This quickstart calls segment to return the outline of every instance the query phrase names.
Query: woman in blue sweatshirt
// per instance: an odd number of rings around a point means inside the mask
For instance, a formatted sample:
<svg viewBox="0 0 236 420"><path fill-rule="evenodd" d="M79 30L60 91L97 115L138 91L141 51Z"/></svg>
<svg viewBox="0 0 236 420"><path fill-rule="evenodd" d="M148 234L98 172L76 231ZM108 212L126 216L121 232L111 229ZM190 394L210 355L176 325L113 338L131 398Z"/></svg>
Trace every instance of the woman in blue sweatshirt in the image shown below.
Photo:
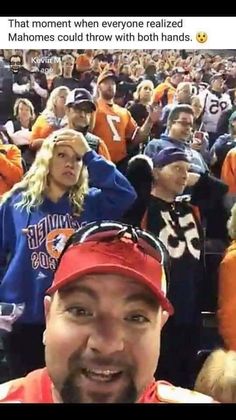
<svg viewBox="0 0 236 420"><path fill-rule="evenodd" d="M31 168L22 181L14 186L11 191L1 197L0 208L0 302L24 304L25 308L23 314L13 326L12 332L6 335L4 340L11 370L11 376L21 376L25 373L44 364L43 347L41 343L44 324L43 297L52 280L57 261L66 241L73 231L82 225L92 221L105 219L120 220L123 214L132 204L136 198L136 194L133 188L124 176L110 163L91 150L82 133L68 129L64 129L59 132L52 134L43 144Z"/></svg>

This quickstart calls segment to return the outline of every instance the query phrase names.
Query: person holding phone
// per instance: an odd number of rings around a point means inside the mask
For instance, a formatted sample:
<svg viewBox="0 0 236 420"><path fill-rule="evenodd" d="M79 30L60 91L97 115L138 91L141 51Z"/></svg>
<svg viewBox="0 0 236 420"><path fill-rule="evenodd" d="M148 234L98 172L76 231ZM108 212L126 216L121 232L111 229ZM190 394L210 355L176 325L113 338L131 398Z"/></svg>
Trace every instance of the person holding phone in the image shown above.
<svg viewBox="0 0 236 420"><path fill-rule="evenodd" d="M193 95L191 98L191 102L190 103L193 110L194 117L193 130L192 140L191 145L192 149L196 150L197 151L201 154L205 161L209 166L210 162L210 158L209 145L208 135L204 130L203 128L202 117L203 108L201 104L200 100L198 96Z"/></svg>

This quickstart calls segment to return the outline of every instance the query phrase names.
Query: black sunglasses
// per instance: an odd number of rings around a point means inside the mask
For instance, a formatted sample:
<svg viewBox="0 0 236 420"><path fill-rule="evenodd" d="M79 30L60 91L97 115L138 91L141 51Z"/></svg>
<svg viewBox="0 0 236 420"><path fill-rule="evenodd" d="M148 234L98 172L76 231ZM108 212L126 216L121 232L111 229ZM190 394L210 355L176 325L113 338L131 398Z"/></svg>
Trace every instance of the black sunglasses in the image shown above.
<svg viewBox="0 0 236 420"><path fill-rule="evenodd" d="M163 243L156 237L150 233L137 227L134 227L130 225L118 222L110 221L104 221L100 222L92 222L74 232L67 241L65 246L57 262L58 267L62 258L62 257L68 248L88 241L110 242L121 239L123 237L135 242L143 252L157 260L163 267L165 272L167 287L168 290L170 274L170 260L168 252Z"/></svg>

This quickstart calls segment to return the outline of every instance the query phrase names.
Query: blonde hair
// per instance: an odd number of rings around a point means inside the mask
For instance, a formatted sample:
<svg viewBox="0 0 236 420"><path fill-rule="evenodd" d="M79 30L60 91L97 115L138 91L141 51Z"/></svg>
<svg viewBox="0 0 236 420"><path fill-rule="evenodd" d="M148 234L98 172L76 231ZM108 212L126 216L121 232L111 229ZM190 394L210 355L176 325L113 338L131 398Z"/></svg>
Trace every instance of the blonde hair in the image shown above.
<svg viewBox="0 0 236 420"><path fill-rule="evenodd" d="M234 204L231 210L231 215L227 223L228 232L231 239L234 240L236 239L236 204Z"/></svg>
<svg viewBox="0 0 236 420"><path fill-rule="evenodd" d="M51 92L46 104L46 107L42 113L43 114L50 112L53 112L55 115L55 106L57 98L59 97L62 92L65 92L66 94L66 99L70 91L66 86L60 86L58 87L57 87Z"/></svg>
<svg viewBox="0 0 236 420"><path fill-rule="evenodd" d="M30 110L31 116L31 120L34 120L35 118L35 114L34 107L30 100L29 100L25 98L17 98L14 104L13 113L15 118L18 118L19 108L19 106L21 103L28 107Z"/></svg>
<svg viewBox="0 0 236 420"><path fill-rule="evenodd" d="M63 135L67 136L69 135L73 136L78 134L75 130L67 129L63 129L55 132L45 139L31 167L24 177L22 181L14 185L10 191L2 195L0 199L0 204L5 202L17 191L22 192L21 200L15 204L15 208L26 209L27 213L31 212L33 208L38 208L43 202L45 198L45 191L48 185L48 176L50 172L49 168L54 152L54 148L57 143L57 138L60 133L60 140L63 140ZM69 198L73 206L74 211L79 214L80 214L83 209L84 198L88 192L88 175L87 168L83 164L79 178L76 184L69 189Z"/></svg>
<svg viewBox="0 0 236 420"><path fill-rule="evenodd" d="M143 80L143 81L139 83L136 89L136 90L133 95L134 98L137 102L140 98L140 92L143 87L149 85L153 91L154 89L154 85L152 81L148 80Z"/></svg>
<svg viewBox="0 0 236 420"><path fill-rule="evenodd" d="M199 118L202 115L203 107L200 100L198 96L194 95L192 95L190 101L191 99L191 106L193 110L194 114L194 118L195 120ZM202 127L202 124L201 125Z"/></svg>
<svg viewBox="0 0 236 420"><path fill-rule="evenodd" d="M203 393L212 397L217 401L224 403L236 403L236 352L229 350L221 349L217 349L210 354L203 365L203 366L198 375L195 384L194 389L199 392Z"/></svg>
<svg viewBox="0 0 236 420"><path fill-rule="evenodd" d="M51 73L52 77L55 77L55 73L57 77L58 76L62 73L62 71L61 58L56 56L52 56L50 62L51 72L46 73L47 78Z"/></svg>
<svg viewBox="0 0 236 420"><path fill-rule="evenodd" d="M188 88L189 93L191 94L191 88L192 86L190 82L180 82L177 87L176 90L176 92L178 92L185 89L186 88Z"/></svg>
<svg viewBox="0 0 236 420"><path fill-rule="evenodd" d="M196 105L200 106L199 105L203 108L201 104L201 102L199 96L195 95L192 95L191 98L191 106L194 105L198 104Z"/></svg>

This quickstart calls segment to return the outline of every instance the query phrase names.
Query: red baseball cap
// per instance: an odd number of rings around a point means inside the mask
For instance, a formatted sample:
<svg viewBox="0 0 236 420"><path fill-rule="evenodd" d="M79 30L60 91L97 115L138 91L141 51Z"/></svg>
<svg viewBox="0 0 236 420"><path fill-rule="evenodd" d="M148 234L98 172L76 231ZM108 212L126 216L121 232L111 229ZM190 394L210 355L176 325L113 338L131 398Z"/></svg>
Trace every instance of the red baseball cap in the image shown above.
<svg viewBox="0 0 236 420"><path fill-rule="evenodd" d="M172 315L174 311L172 305L166 297L166 279L163 265L155 258L143 252L138 245L132 242L117 241L111 242L90 241L70 246L63 255L54 277L52 285L47 291L47 294L51 294L73 282L77 281L86 274L97 273L113 273L128 276L147 286L153 293L162 307Z"/></svg>

